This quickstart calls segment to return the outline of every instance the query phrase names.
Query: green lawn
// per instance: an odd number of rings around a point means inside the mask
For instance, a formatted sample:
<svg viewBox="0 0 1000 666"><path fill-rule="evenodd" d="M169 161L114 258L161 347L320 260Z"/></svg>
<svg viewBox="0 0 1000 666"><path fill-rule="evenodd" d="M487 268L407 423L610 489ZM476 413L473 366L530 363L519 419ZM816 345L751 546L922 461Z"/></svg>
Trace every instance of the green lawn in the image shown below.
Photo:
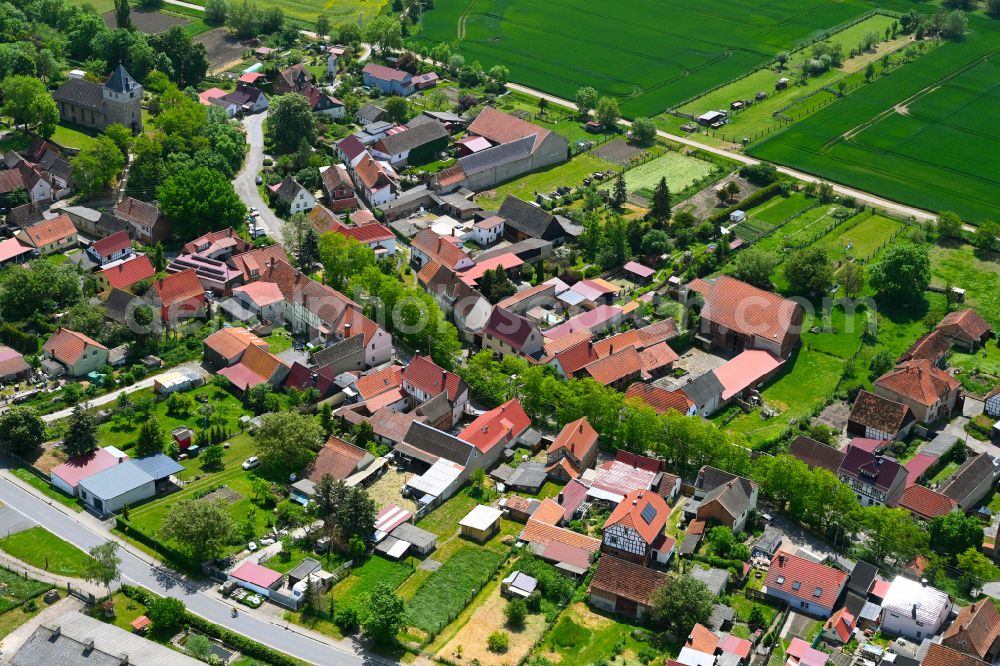
<svg viewBox="0 0 1000 666"><path fill-rule="evenodd" d="M277 328L268 336L264 338L268 345L269 352L276 355L282 352L286 351L292 347L292 336L283 328Z"/></svg>
<svg viewBox="0 0 1000 666"><path fill-rule="evenodd" d="M420 528L434 533L443 538L448 537L456 533L459 527L458 523L480 502L476 499L470 496L466 487L442 505L436 508L415 525Z"/></svg>
<svg viewBox="0 0 1000 666"><path fill-rule="evenodd" d="M670 151L626 172L625 180L628 191L652 190L664 176L671 192L678 192L685 189L693 183L711 174L717 167L713 163L676 152Z"/></svg>
<svg viewBox="0 0 1000 666"><path fill-rule="evenodd" d="M856 257L862 259L867 259L883 248L904 225L897 220L880 215L872 215L851 227L849 222L833 230L828 235L817 241L817 245L826 248L831 259L837 261L841 260L847 257Z"/></svg>
<svg viewBox="0 0 1000 666"><path fill-rule="evenodd" d="M952 461L947 464L938 471L933 477L928 480L929 485L939 484L946 480L950 476L960 467L959 463Z"/></svg>
<svg viewBox="0 0 1000 666"><path fill-rule="evenodd" d="M665 650L656 648L635 638L636 625L625 623L621 617L596 612L582 602L572 604L560 614L559 619L543 639L533 654L561 664L594 664L609 658L618 645L621 649L621 656L614 659L614 664L624 666L637 666L643 663L636 656L642 651L650 651L656 655L677 656L678 647L667 644Z"/></svg>
<svg viewBox="0 0 1000 666"><path fill-rule="evenodd" d="M90 556L75 546L63 540L38 525L29 529L0 539L0 549L17 559L37 568L59 575L82 578L95 561Z"/></svg>
<svg viewBox="0 0 1000 666"><path fill-rule="evenodd" d="M52 587L50 584L28 578L4 568L0 568L0 615L0 636L1 640L12 628L5 629L5 624L13 623L16 615L26 615L20 611L13 610L28 600L37 597ZM21 621L27 621L27 616Z"/></svg>
<svg viewBox="0 0 1000 666"><path fill-rule="evenodd" d="M0 142L0 151L6 152L7 150L20 151L28 147L32 141L32 137L16 130L12 135ZM4 125L0 125L0 127L8 128L10 126Z"/></svg>
<svg viewBox="0 0 1000 666"><path fill-rule="evenodd" d="M806 323L801 336L803 346L807 349L821 352L844 359L851 358L860 346L866 320L867 309L863 303L845 313L844 304L838 304L827 313L817 313L814 321ZM820 332L814 333L809 329L814 326L820 327Z"/></svg>
<svg viewBox="0 0 1000 666"><path fill-rule="evenodd" d="M90 146L94 141L93 136L83 129L78 127L61 124L56 126L54 134L50 137L52 141L64 147L80 149Z"/></svg>
<svg viewBox="0 0 1000 666"><path fill-rule="evenodd" d="M155 405L153 412L164 432L169 433L175 428L182 426L190 427L197 433L204 428L204 417L197 412L203 399L215 409L209 419L209 425L221 426L233 433L239 433L238 423L239 417L248 413L238 399L226 390L209 384L187 392L195 401L193 410L187 415L168 415L166 401L158 401ZM133 446L143 419L135 416L130 422L118 415L98 428L98 437L101 445L111 445L123 449ZM152 389L132 393L133 400L141 396L153 396Z"/></svg>
<svg viewBox="0 0 1000 666"><path fill-rule="evenodd" d="M979 251L967 244L935 245L930 251L932 277L932 284L943 287L949 285L966 289L966 301L964 306L974 307L981 315L995 326L1000 325L1000 254Z"/></svg>
<svg viewBox="0 0 1000 666"><path fill-rule="evenodd" d="M411 561L396 562L377 556L373 556L356 568L352 569L349 575L335 585L332 589L333 597L341 603L359 602L364 604L364 599L380 584L386 583L395 590L413 573L415 562Z"/></svg>
<svg viewBox="0 0 1000 666"><path fill-rule="evenodd" d="M589 153L583 153L562 164L535 172L485 192L476 197L476 202L487 209L497 209L509 194L528 201L535 201L535 192L544 193L552 192L559 186L575 187L581 185L584 178L597 171L604 171L615 168L615 165L598 158Z"/></svg>
<svg viewBox="0 0 1000 666"><path fill-rule="evenodd" d="M779 415L764 420L758 408L747 414L741 414L726 425L726 429L745 434L753 445L769 440L781 434L793 418L808 417L816 407L823 404L835 390L840 380L844 366L843 360L823 352L801 349L785 363L791 367L783 372L761 393L767 404L781 411ZM715 419L721 420L721 415Z"/></svg>
<svg viewBox="0 0 1000 666"><path fill-rule="evenodd" d="M20 468L13 470L13 474L46 496L78 512L84 510L75 499L63 493L41 479L26 469Z"/></svg>
<svg viewBox="0 0 1000 666"><path fill-rule="evenodd" d="M410 624L432 635L437 634L462 611L480 589L495 573L503 561L503 556L488 550L477 548L465 548L460 550L439 568L431 574L409 602L407 612Z"/></svg>

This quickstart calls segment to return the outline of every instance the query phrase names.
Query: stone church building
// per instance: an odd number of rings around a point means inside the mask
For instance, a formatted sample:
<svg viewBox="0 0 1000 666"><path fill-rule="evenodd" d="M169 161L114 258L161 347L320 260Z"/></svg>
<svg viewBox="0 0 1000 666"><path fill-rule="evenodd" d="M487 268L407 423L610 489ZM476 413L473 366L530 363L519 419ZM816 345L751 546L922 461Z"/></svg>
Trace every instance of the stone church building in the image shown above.
<svg viewBox="0 0 1000 666"><path fill-rule="evenodd" d="M130 129L135 134L142 132L142 120L141 105L143 89L120 64L106 82L102 84L82 79L72 79L57 89L53 94L62 121L102 130L109 125L118 123Z"/></svg>

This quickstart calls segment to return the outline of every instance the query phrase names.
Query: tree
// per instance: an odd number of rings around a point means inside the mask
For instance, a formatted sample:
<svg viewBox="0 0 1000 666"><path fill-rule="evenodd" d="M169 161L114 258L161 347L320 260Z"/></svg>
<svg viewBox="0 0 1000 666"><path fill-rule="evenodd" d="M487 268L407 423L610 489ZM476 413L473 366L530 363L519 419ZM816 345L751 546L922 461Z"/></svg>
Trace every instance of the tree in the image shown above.
<svg viewBox="0 0 1000 666"><path fill-rule="evenodd" d="M272 141L277 153L290 153L298 149L303 142L310 146L315 142L316 134L316 122L308 101L304 96L296 93L291 93L271 98L268 117L265 121L265 131Z"/></svg>
<svg viewBox="0 0 1000 666"><path fill-rule="evenodd" d="M487 646L490 651L498 654L507 652L509 648L510 642L509 634L500 630L490 633L487 639Z"/></svg>
<svg viewBox="0 0 1000 666"><path fill-rule="evenodd" d="M174 232L180 237L197 237L209 231L240 226L247 209L236 193L230 180L220 173L204 167L174 173L156 190L161 210L171 221Z"/></svg>
<svg viewBox="0 0 1000 666"><path fill-rule="evenodd" d="M221 445L216 444L207 447L201 454L202 467L206 470L211 471L220 471L223 467L224 450Z"/></svg>
<svg viewBox="0 0 1000 666"><path fill-rule="evenodd" d="M208 662L209 657L212 653L212 643L207 637L201 634L191 634L184 643L184 648L189 655L195 659Z"/></svg>
<svg viewBox="0 0 1000 666"><path fill-rule="evenodd" d="M655 620L672 631L675 636L687 636L695 624L707 622L711 614L714 599L712 593L704 583L688 575L682 575L668 578L664 586L654 593L652 613Z"/></svg>
<svg viewBox="0 0 1000 666"><path fill-rule="evenodd" d="M251 494L253 502L263 508L267 508L267 506L275 502L277 498L274 492L271 482L259 476L254 475L250 477L251 490Z"/></svg>
<svg viewBox="0 0 1000 666"><path fill-rule="evenodd" d="M497 92L502 92L505 88L509 80L509 69L503 65L495 65L489 69L488 76Z"/></svg>
<svg viewBox="0 0 1000 666"><path fill-rule="evenodd" d="M741 280L761 288L771 288L770 275L779 262L778 257L767 251L752 247L738 254L735 261L734 275Z"/></svg>
<svg viewBox="0 0 1000 666"><path fill-rule="evenodd" d="M173 540L185 548L198 560L204 560L217 556L221 551L223 546L231 539L234 532L233 520L223 502L200 498L181 500L170 508L165 515L158 531L158 536L162 539Z"/></svg>
<svg viewBox="0 0 1000 666"><path fill-rule="evenodd" d="M655 123L651 118L645 117L636 117L632 124L632 136L635 141L642 145L647 145L653 142L656 136L656 128Z"/></svg>
<svg viewBox="0 0 1000 666"><path fill-rule="evenodd" d="M885 564L890 560L897 564L906 562L919 553L925 551L929 536L905 509L896 509L875 505L861 508L857 513L857 522L865 536L864 543L870 555L877 564Z"/></svg>
<svg viewBox="0 0 1000 666"><path fill-rule="evenodd" d="M134 28L131 20L129 0L114 0L115 28L123 30L133 30Z"/></svg>
<svg viewBox="0 0 1000 666"><path fill-rule="evenodd" d="M990 220L987 220L982 222L976 227L971 239L971 244L982 250L993 251L1000 249L1000 225Z"/></svg>
<svg viewBox="0 0 1000 666"><path fill-rule="evenodd" d="M392 16L380 15L369 22L368 26L364 30L364 40L373 45L380 54L384 54L391 50L402 46L402 35L400 22Z"/></svg>
<svg viewBox="0 0 1000 666"><path fill-rule="evenodd" d="M85 194L95 194L112 185L117 177L124 167L125 161L124 156L112 139L102 134L94 141L81 149L77 156L72 160L74 180Z"/></svg>
<svg viewBox="0 0 1000 666"><path fill-rule="evenodd" d="M84 576L85 580L97 584L107 587L109 597L112 592L111 587L113 583L121 578L121 559L117 553L119 547L117 542L109 540L90 549L89 554L91 558Z"/></svg>
<svg viewBox="0 0 1000 666"><path fill-rule="evenodd" d="M227 5L226 0L207 0L204 9L204 20L208 25L217 26L224 25L226 21L227 11Z"/></svg>
<svg viewBox="0 0 1000 666"><path fill-rule="evenodd" d="M363 272L365 267L375 267L375 256L373 250L354 239L341 234L327 233L320 237L318 246L320 261L324 268L324 274L327 284L339 289L345 288L351 276Z"/></svg>
<svg viewBox="0 0 1000 666"><path fill-rule="evenodd" d="M307 271L312 269L315 264L319 261L319 238L314 228L311 225L306 231L298 250L296 257L299 265L302 269Z"/></svg>
<svg viewBox="0 0 1000 666"><path fill-rule="evenodd" d="M384 107L387 119L392 122L403 123L409 119L410 113L410 105L406 98L396 95L394 95L385 100Z"/></svg>
<svg viewBox="0 0 1000 666"><path fill-rule="evenodd" d="M263 415L254 436L257 454L265 468L300 471L310 458L311 452L320 449L325 438L320 426L313 417L292 412L277 412Z"/></svg>
<svg viewBox="0 0 1000 666"><path fill-rule="evenodd" d="M889 301L902 302L914 302L920 299L930 283L931 275L929 256L926 247L906 242L890 245L876 262L869 267L869 284L882 297Z"/></svg>
<svg viewBox="0 0 1000 666"><path fill-rule="evenodd" d="M846 261L835 274L836 279L844 289L845 293L848 298L854 298L863 288L866 281L866 277L864 267L856 261Z"/></svg>
<svg viewBox="0 0 1000 666"><path fill-rule="evenodd" d="M166 436L161 428L157 419L154 417L144 420L140 428L139 434L135 445L137 457L144 457L157 454L162 453L166 442Z"/></svg>
<svg viewBox="0 0 1000 666"><path fill-rule="evenodd" d="M623 173L620 172L615 181L611 198L611 202L616 208L621 209L627 201L627 191Z"/></svg>
<svg viewBox="0 0 1000 666"><path fill-rule="evenodd" d="M757 163L742 166L739 171L740 176L757 185L763 186L777 181L779 176L775 166L767 163Z"/></svg>
<svg viewBox="0 0 1000 666"><path fill-rule="evenodd" d="M947 15L941 27L940 32L941 36L946 39L956 41L963 39L968 29L968 20L964 13L958 10L954 10Z"/></svg>
<svg viewBox="0 0 1000 666"><path fill-rule="evenodd" d="M161 597L153 600L147 609L147 615L152 623L155 630L169 636L186 623L188 618L186 607L182 600L171 597Z"/></svg>
<svg viewBox="0 0 1000 666"><path fill-rule="evenodd" d="M209 65L205 45L196 42L179 26L175 26L166 31L147 37L150 46L165 56L169 61L173 70L171 78L179 88L183 89L189 86L195 86L203 80Z"/></svg>
<svg viewBox="0 0 1000 666"><path fill-rule="evenodd" d="M826 251L821 247L811 246L794 252L787 258L783 266L783 273L793 291L802 294L825 294L833 283L833 268Z"/></svg>
<svg viewBox="0 0 1000 666"><path fill-rule="evenodd" d="M0 448L19 455L26 454L38 448L45 440L45 423L32 407L13 405L7 411L0 415Z"/></svg>
<svg viewBox="0 0 1000 666"><path fill-rule="evenodd" d="M986 13L990 16L994 18L1000 17L1000 0L987 0L986 5Z"/></svg>
<svg viewBox="0 0 1000 666"><path fill-rule="evenodd" d="M104 129L103 134L112 140L123 155L127 155L132 143L133 137L131 131L123 125L119 123L113 123Z"/></svg>
<svg viewBox="0 0 1000 666"><path fill-rule="evenodd" d="M406 618L405 601L395 593L392 587L385 583L380 583L370 595L367 606L367 612L361 624L363 632L377 643L386 644L393 642L397 634L406 624Z"/></svg>
<svg viewBox="0 0 1000 666"><path fill-rule="evenodd" d="M786 64L787 64L791 57L790 53L787 51L780 51L775 57L776 62L780 65L778 66L783 69Z"/></svg>
<svg viewBox="0 0 1000 666"><path fill-rule="evenodd" d="M649 256L658 256L663 255L670 251L671 247L671 242L669 237L666 232L658 229L652 229L644 234L641 241L641 250L644 255Z"/></svg>
<svg viewBox="0 0 1000 666"><path fill-rule="evenodd" d="M874 62L869 62L865 69L864 76L866 82L871 82L875 75L876 71Z"/></svg>
<svg viewBox="0 0 1000 666"><path fill-rule="evenodd" d="M650 210L649 215L653 220L665 221L670 218L672 211L671 195L668 184L665 177L662 177L653 190L653 195L650 201Z"/></svg>
<svg viewBox="0 0 1000 666"><path fill-rule="evenodd" d="M97 441L97 425L96 418L89 411L85 404L77 404L69 416L67 429L62 446L67 455L71 456L87 455L95 448Z"/></svg>
<svg viewBox="0 0 1000 666"><path fill-rule="evenodd" d="M952 512L932 519L928 525L931 546L936 550L944 554L954 557L970 549L978 549L983 543L983 530L978 518L959 512Z"/></svg>
<svg viewBox="0 0 1000 666"><path fill-rule="evenodd" d="M597 106L599 96L597 90L589 86L579 88L576 94L576 104L580 113L585 116Z"/></svg>
<svg viewBox="0 0 1000 666"><path fill-rule="evenodd" d="M893 357L887 350L883 349L874 354L869 364L869 375L872 380L876 379L892 369L895 365Z"/></svg>
<svg viewBox="0 0 1000 666"><path fill-rule="evenodd" d="M620 112L617 100L609 97L603 97L598 100L595 112L597 121L605 128L612 129L617 123L620 117Z"/></svg>
<svg viewBox="0 0 1000 666"><path fill-rule="evenodd" d="M353 429L353 444L359 448L367 450L369 446L374 444L375 440L375 436L374 429L370 421L364 420L357 423Z"/></svg>
<svg viewBox="0 0 1000 666"><path fill-rule="evenodd" d="M316 20L315 31L321 39L330 34L330 18L325 14L320 14Z"/></svg>
<svg viewBox="0 0 1000 666"><path fill-rule="evenodd" d="M1000 578L1000 569L976 547L970 547L956 557L956 568L962 572L962 583L968 591L980 589L986 583Z"/></svg>
<svg viewBox="0 0 1000 666"><path fill-rule="evenodd" d="M937 218L936 227L937 232L942 238L949 239L961 239L963 232L963 224L959 215L952 211L942 211Z"/></svg>
<svg viewBox="0 0 1000 666"><path fill-rule="evenodd" d="M0 108L0 115L10 116L15 125L37 125L37 132L45 137L51 136L59 119L58 110L44 83L34 76L19 76L9 76L0 83L4 103Z"/></svg>

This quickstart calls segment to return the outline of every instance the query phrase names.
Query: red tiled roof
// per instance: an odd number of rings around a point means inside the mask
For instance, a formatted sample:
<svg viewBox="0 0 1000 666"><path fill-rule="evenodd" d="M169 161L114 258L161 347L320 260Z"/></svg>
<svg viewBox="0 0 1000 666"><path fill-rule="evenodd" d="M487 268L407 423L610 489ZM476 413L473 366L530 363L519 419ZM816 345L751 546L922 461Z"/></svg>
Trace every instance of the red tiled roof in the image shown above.
<svg viewBox="0 0 1000 666"><path fill-rule="evenodd" d="M151 278L155 275L155 269L147 255L140 255L111 267L102 270L98 273L106 279L111 288L126 290L137 282Z"/></svg>
<svg viewBox="0 0 1000 666"><path fill-rule="evenodd" d="M304 477L314 482L318 482L325 474L329 474L335 479L344 480L353 474L361 461L367 456L371 455L367 451L336 437L330 437L323 447L309 464L303 473Z"/></svg>
<svg viewBox="0 0 1000 666"><path fill-rule="evenodd" d="M486 106L468 127L469 134L482 136L497 144L505 144L529 136L535 137L532 149L533 153L549 134L549 130L502 112L492 107Z"/></svg>
<svg viewBox="0 0 1000 666"><path fill-rule="evenodd" d="M485 413L476 418L471 424L458 434L458 438L470 443L482 452L488 452L501 443L507 443L517 438L530 427L531 421L517 399L513 399Z"/></svg>
<svg viewBox="0 0 1000 666"><path fill-rule="evenodd" d="M225 327L211 334L203 341L204 346L227 360L231 360L239 356L250 346L256 346L267 349L268 344L246 328L238 327Z"/></svg>
<svg viewBox="0 0 1000 666"><path fill-rule="evenodd" d="M948 313L935 328L952 337L957 337L961 335L976 341L990 331L990 324L983 319L973 308Z"/></svg>
<svg viewBox="0 0 1000 666"><path fill-rule="evenodd" d="M152 287L159 297L163 307L169 307L196 298L200 299L204 297L204 289L201 284L194 269L187 269L182 271L169 275L154 282Z"/></svg>
<svg viewBox="0 0 1000 666"><path fill-rule="evenodd" d="M747 639L741 638L732 634L727 634L719 645L720 652L735 654L741 657L744 661L748 660L752 647L752 643Z"/></svg>
<svg viewBox="0 0 1000 666"><path fill-rule="evenodd" d="M57 242L74 235L78 232L66 213L53 218L41 221L25 229L25 233L33 245L38 248Z"/></svg>
<svg viewBox="0 0 1000 666"><path fill-rule="evenodd" d="M95 347L99 349L108 350L105 346L82 333L60 327L51 335L42 348L53 358L68 365L75 364L88 347Z"/></svg>
<svg viewBox="0 0 1000 666"><path fill-rule="evenodd" d="M131 246L131 242L127 231L122 230L99 240L93 243L92 247L97 254L103 258L110 257L115 253L125 250Z"/></svg>
<svg viewBox="0 0 1000 666"><path fill-rule="evenodd" d="M414 356L403 373L403 380L430 396L434 396L446 390L449 401L454 402L465 383L458 375L445 370L433 362L428 356Z"/></svg>
<svg viewBox="0 0 1000 666"><path fill-rule="evenodd" d="M393 365L379 371L359 378L355 384L355 387L362 399L367 400L383 392L402 387L403 377L403 368L397 365Z"/></svg>
<svg viewBox="0 0 1000 666"><path fill-rule="evenodd" d="M235 293L244 293L258 306L263 307L283 300L283 296L280 289L277 284L271 282L259 281L237 287L232 291Z"/></svg>
<svg viewBox="0 0 1000 666"><path fill-rule="evenodd" d="M685 641L684 646L709 655L714 655L715 651L719 644L719 637L704 625L697 623L693 627Z"/></svg>
<svg viewBox="0 0 1000 666"><path fill-rule="evenodd" d="M919 338L904 354L900 359L902 361L918 359L926 359L932 362L936 362L946 354L951 349L951 342L947 336L938 329Z"/></svg>
<svg viewBox="0 0 1000 666"><path fill-rule="evenodd" d="M908 474L907 481L907 486L912 485L917 483L919 478L938 460L938 456L925 453L918 453L911 460L904 464Z"/></svg>
<svg viewBox="0 0 1000 666"><path fill-rule="evenodd" d="M920 518L927 520L950 513L957 505L956 501L940 493L917 484L908 487L901 496L898 506L907 509Z"/></svg>
<svg viewBox="0 0 1000 666"><path fill-rule="evenodd" d="M584 341L591 341L592 335L589 330L583 330L558 338L553 339L545 338L544 343L545 360L548 362L552 360L560 353Z"/></svg>
<svg viewBox="0 0 1000 666"><path fill-rule="evenodd" d="M281 261L286 263L289 261L286 253L280 243L266 247L253 249L236 255L230 258L228 263L238 270L242 271L247 282L255 280L263 273L272 261ZM319 210L319 206L315 210Z"/></svg>
<svg viewBox="0 0 1000 666"><path fill-rule="evenodd" d="M531 515L531 519L543 523L550 525L556 525L565 518L566 512L556 501L550 498L545 498Z"/></svg>
<svg viewBox="0 0 1000 666"><path fill-rule="evenodd" d="M832 608L848 576L846 572L793 555L780 550L771 562L764 584L768 590L780 590L786 594L810 603Z"/></svg>
<svg viewBox="0 0 1000 666"><path fill-rule="evenodd" d="M605 531L613 525L621 525L625 527L634 529L647 544L652 544L664 530L670 510L663 498L651 490L637 490L628 493L615 509L606 521L603 527ZM651 518L647 522L646 517Z"/></svg>
<svg viewBox="0 0 1000 666"><path fill-rule="evenodd" d="M925 359L902 362L893 370L875 380L874 385L907 397L921 404L930 406L936 403L941 397L949 392L958 388L959 384L957 380L949 374Z"/></svg>
<svg viewBox="0 0 1000 666"><path fill-rule="evenodd" d="M369 61L364 67L363 72L377 79L385 81L403 81L411 75L408 72L401 70L377 64Z"/></svg>
<svg viewBox="0 0 1000 666"><path fill-rule="evenodd" d="M843 607L832 614L823 627L825 631L834 630L841 641L845 643L848 642L853 632L856 622L855 616L849 612L847 608Z"/></svg>
<svg viewBox="0 0 1000 666"><path fill-rule="evenodd" d="M956 618L942 636L942 643L966 653L973 653L979 657L984 658L1000 634L1000 614L990 598L975 602L960 610Z"/></svg>
<svg viewBox="0 0 1000 666"><path fill-rule="evenodd" d="M269 380L281 366L287 366L282 360L267 351L266 346L262 347L254 345L250 345L245 351L240 363L265 380Z"/></svg>
<svg viewBox="0 0 1000 666"><path fill-rule="evenodd" d="M5 378L10 378L23 373L28 373L30 369L22 354L11 348L0 344L0 377Z"/></svg>
<svg viewBox="0 0 1000 666"><path fill-rule="evenodd" d="M849 420L864 426L888 433L897 434L903 427L911 413L908 406L874 394L862 389L858 394L850 412Z"/></svg>
<svg viewBox="0 0 1000 666"><path fill-rule="evenodd" d="M530 518L520 536L520 540L530 543L547 546L554 542L560 543L592 553L599 550L601 544L600 540L570 530L545 523Z"/></svg>
<svg viewBox="0 0 1000 666"><path fill-rule="evenodd" d="M716 377L723 386L722 400L729 400L744 390L755 385L774 372L784 364L784 360L765 350L753 349L747 349L714 370Z"/></svg>
<svg viewBox="0 0 1000 666"><path fill-rule="evenodd" d="M655 410L657 414L662 414L672 409L684 415L695 404L680 390L671 391L640 382L636 382L629 386L625 394L626 398L637 399Z"/></svg>
<svg viewBox="0 0 1000 666"><path fill-rule="evenodd" d="M641 371L642 367L642 359L634 347L629 347L611 355L589 364L583 369L596 381L606 386Z"/></svg>
<svg viewBox="0 0 1000 666"><path fill-rule="evenodd" d="M591 583L591 590L596 590L642 604L651 607L656 592L667 582L667 574L605 554L600 558L598 566Z"/></svg>
<svg viewBox="0 0 1000 666"><path fill-rule="evenodd" d="M411 246L427 255L432 260L453 269L462 261L469 258L468 252L450 242L430 229L423 229L411 241Z"/></svg>
<svg viewBox="0 0 1000 666"><path fill-rule="evenodd" d="M385 167L366 152L355 167L355 172L363 184L367 189L372 191L381 189L393 182L393 180L385 169Z"/></svg>
<svg viewBox="0 0 1000 666"><path fill-rule="evenodd" d="M596 361L600 358L590 340L590 336L589 332L581 332L577 334L582 340L556 354L556 360L567 377L571 377L577 372L586 366Z"/></svg>
<svg viewBox="0 0 1000 666"><path fill-rule="evenodd" d="M587 417L582 417L577 420L566 424L546 452L550 454L564 448L568 449L578 460L583 460L592 449L597 446L598 434L588 421Z"/></svg>
<svg viewBox="0 0 1000 666"><path fill-rule="evenodd" d="M378 223L372 223L359 226L351 226L349 227L341 225L340 229L334 229L335 232L354 239L363 244L375 243L388 240L395 238L393 232L383 225Z"/></svg>
<svg viewBox="0 0 1000 666"><path fill-rule="evenodd" d="M729 276L722 275L713 284L702 309L702 318L744 335L755 335L780 343L801 316L801 307L794 302L777 294L765 291Z"/></svg>
<svg viewBox="0 0 1000 666"><path fill-rule="evenodd" d="M32 248L24 245L14 237L0 241L0 263L4 263L13 259L32 252Z"/></svg>
<svg viewBox="0 0 1000 666"><path fill-rule="evenodd" d="M988 666L987 663L976 657L962 653L954 649L938 643L931 643L928 649L921 666Z"/></svg>

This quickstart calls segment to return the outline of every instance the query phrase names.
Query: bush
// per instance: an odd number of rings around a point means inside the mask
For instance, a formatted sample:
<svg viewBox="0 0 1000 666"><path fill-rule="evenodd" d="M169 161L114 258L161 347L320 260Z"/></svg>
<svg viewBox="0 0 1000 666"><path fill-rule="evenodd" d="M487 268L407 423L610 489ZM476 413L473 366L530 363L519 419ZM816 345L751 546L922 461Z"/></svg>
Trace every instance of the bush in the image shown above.
<svg viewBox="0 0 1000 666"><path fill-rule="evenodd" d="M488 636L487 646L490 651L496 653L505 653L509 648L509 635L505 632L499 631L495 631Z"/></svg>
<svg viewBox="0 0 1000 666"><path fill-rule="evenodd" d="M527 606L524 600L519 598L515 598L508 601L504 611L507 624L512 627L516 628L523 627L527 614Z"/></svg>
<svg viewBox="0 0 1000 666"><path fill-rule="evenodd" d="M337 608L334 618L334 623L345 633L354 633L360 628L360 618L357 608L350 604L348 604Z"/></svg>

